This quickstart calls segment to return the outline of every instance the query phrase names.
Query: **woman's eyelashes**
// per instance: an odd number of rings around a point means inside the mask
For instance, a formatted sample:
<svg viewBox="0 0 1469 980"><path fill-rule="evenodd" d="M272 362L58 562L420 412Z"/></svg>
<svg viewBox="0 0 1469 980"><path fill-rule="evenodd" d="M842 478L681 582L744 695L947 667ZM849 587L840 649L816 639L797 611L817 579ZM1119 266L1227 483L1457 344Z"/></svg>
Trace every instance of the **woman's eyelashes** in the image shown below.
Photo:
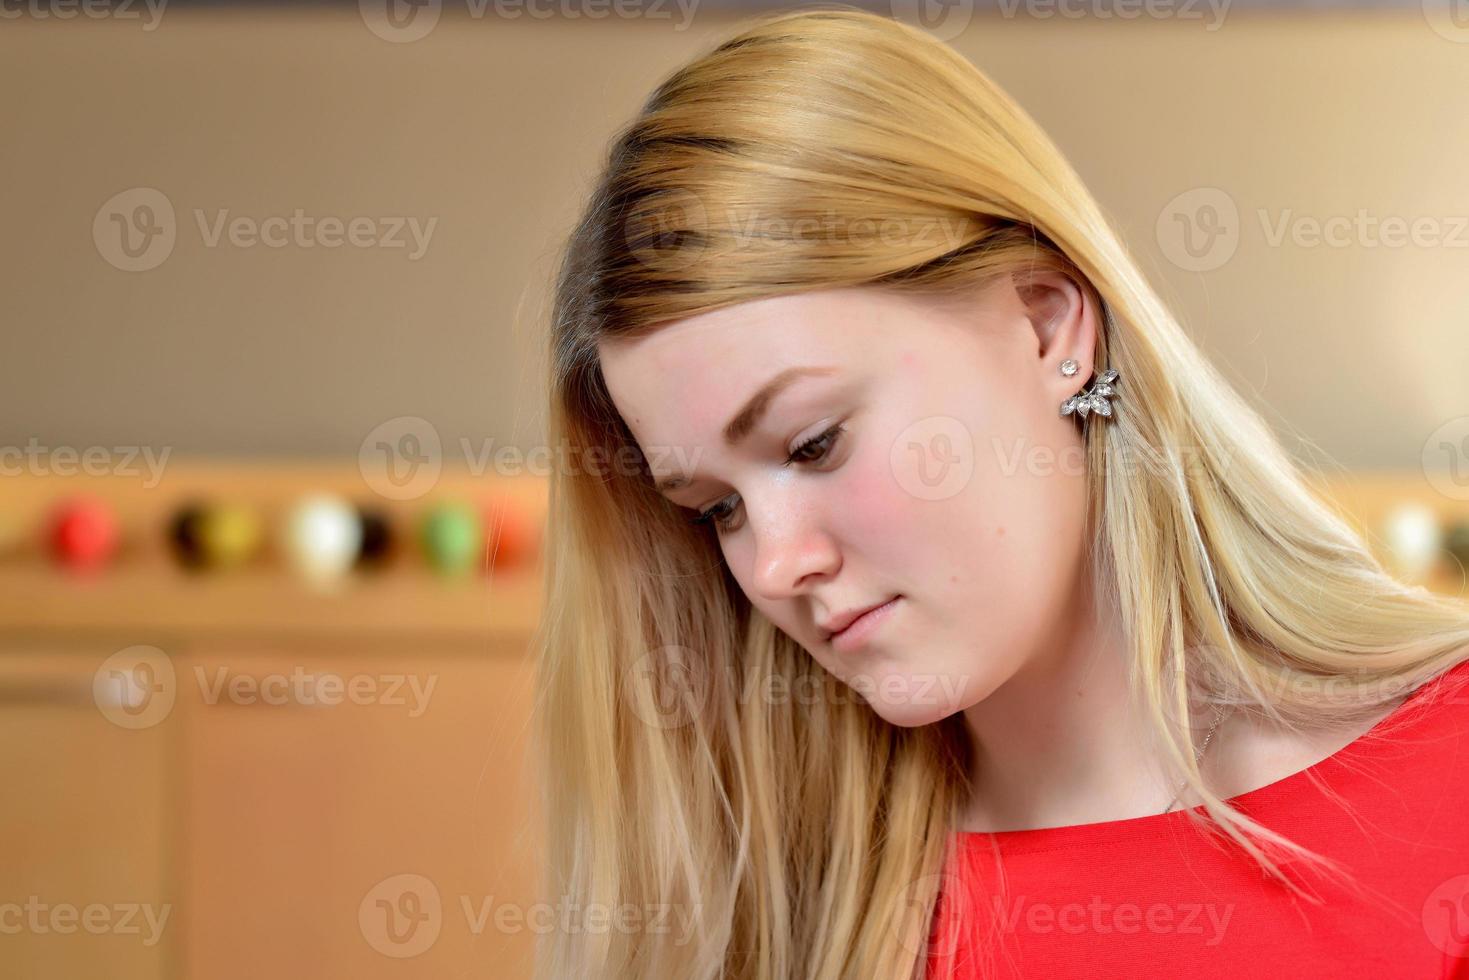
<svg viewBox="0 0 1469 980"><path fill-rule="evenodd" d="M838 439L845 430L843 424L837 423L819 434L799 444L791 453L783 464L787 466L795 462L803 462L818 463L825 461L832 453ZM803 458L803 454L817 446L821 447L814 457Z"/></svg>
<svg viewBox="0 0 1469 980"><path fill-rule="evenodd" d="M795 447L781 466L788 466L795 462L810 465L821 465L831 458L840 439L846 430L843 423L837 423L819 434ZM712 524L719 533L729 533L739 528L729 520L737 507L737 495L731 495L696 515L691 521L695 524Z"/></svg>

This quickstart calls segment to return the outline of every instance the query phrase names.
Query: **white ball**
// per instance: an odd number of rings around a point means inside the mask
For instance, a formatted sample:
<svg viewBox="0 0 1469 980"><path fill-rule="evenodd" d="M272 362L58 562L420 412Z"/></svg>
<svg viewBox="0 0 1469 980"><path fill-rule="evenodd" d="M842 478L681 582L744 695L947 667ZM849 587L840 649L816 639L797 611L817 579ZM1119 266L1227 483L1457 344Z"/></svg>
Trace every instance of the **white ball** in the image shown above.
<svg viewBox="0 0 1469 980"><path fill-rule="evenodd" d="M1391 561L1403 575L1415 579L1423 578L1438 560L1442 546L1442 530L1437 514L1425 505L1414 503L1403 503L1394 507L1387 516L1384 531Z"/></svg>
<svg viewBox="0 0 1469 980"><path fill-rule="evenodd" d="M284 526L284 550L294 568L308 580L326 582L339 578L350 570L359 553L362 537L361 522L355 510L347 501L331 495L321 494L304 498L290 511Z"/></svg>

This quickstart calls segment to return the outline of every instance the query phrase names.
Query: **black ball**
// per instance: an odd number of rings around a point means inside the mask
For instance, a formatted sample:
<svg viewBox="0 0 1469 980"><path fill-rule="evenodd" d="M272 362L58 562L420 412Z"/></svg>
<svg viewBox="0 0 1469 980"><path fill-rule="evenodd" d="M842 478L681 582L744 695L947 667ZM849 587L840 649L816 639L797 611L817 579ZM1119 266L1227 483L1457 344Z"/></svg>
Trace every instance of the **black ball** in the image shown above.
<svg viewBox="0 0 1469 980"><path fill-rule="evenodd" d="M379 567L387 562L393 551L394 537L391 524L384 512L371 508L357 507L362 532L361 543L356 563L359 567L370 568Z"/></svg>
<svg viewBox="0 0 1469 980"><path fill-rule="evenodd" d="M183 566L190 569L201 569L205 567L206 557L202 544L201 529L205 513L205 505L197 503L190 503L180 508L171 519L169 529L169 537L174 555Z"/></svg>
<svg viewBox="0 0 1469 980"><path fill-rule="evenodd" d="M1453 525L1446 536L1444 544L1445 550L1456 559L1461 566L1469 569L1469 521L1461 521Z"/></svg>

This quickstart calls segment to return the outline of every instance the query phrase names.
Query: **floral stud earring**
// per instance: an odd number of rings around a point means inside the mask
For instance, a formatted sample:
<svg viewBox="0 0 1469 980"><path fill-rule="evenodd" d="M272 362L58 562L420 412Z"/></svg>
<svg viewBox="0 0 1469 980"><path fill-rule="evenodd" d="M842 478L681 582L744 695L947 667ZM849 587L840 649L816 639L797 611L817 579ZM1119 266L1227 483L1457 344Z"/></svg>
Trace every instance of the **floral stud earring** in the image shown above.
<svg viewBox="0 0 1469 980"><path fill-rule="evenodd" d="M1092 412L1105 417L1112 417L1113 413L1108 397L1115 395L1113 384L1118 378L1118 370L1109 368L1095 381L1090 389L1077 393L1066 400L1060 407L1060 415L1065 416L1075 413L1083 417ZM1076 374L1078 366L1074 360L1068 359L1060 365L1061 374L1070 377Z"/></svg>

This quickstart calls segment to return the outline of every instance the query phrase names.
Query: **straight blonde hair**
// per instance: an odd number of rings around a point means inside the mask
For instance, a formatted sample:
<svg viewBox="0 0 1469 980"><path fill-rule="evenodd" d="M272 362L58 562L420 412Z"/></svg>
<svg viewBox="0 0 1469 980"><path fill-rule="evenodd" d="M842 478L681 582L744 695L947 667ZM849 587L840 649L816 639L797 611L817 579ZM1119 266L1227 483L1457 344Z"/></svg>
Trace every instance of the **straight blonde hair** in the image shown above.
<svg viewBox="0 0 1469 980"><path fill-rule="evenodd" d="M640 336L683 317L766 297L845 285L959 295L997 277L1044 267L1072 277L1105 315L1094 362L1126 379L1126 409L1101 426L1083 422L1094 585L1115 599L1129 640L1133 683L1175 774L1203 803L1205 822L1278 877L1299 856L1325 862L1233 809L1204 785L1194 758L1192 704L1229 704L1294 727L1352 723L1465 658L1469 632L1466 604L1394 581L1292 463L1259 415L1216 373L1150 288L1081 181L1037 124L970 62L928 34L896 21L839 4L766 16L669 76L617 138L566 250L556 285L550 337L550 440L580 463L552 473L544 617L536 639L538 740L547 820L548 892L585 910L601 909L622 927L551 931L537 952L540 978L747 980L921 977L971 751L959 715L912 730L887 724L751 606L723 566L717 541L654 491L645 461L609 398L596 355L599 341ZM757 691L808 691L809 697L751 695Z"/></svg>

